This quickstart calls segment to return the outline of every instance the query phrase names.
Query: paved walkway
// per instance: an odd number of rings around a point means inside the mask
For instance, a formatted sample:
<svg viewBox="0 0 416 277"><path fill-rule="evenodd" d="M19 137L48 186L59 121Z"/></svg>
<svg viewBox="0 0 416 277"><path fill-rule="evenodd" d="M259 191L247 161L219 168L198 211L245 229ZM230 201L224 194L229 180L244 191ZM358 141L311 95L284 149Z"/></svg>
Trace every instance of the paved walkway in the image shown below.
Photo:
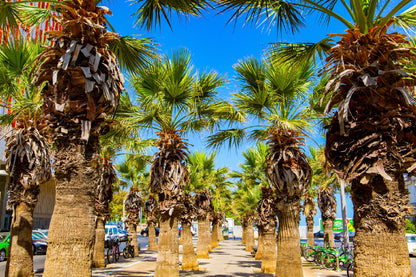
<svg viewBox="0 0 416 277"><path fill-rule="evenodd" d="M273 277L275 274L255 273L261 269L261 261L255 261L253 255L245 251L245 247L241 244L241 240L229 240L220 242L220 246L210 253L210 259L198 259L200 268L205 270L197 271L180 271L180 276L213 276L226 277L237 276ZM121 261L115 264L111 264L103 269L93 269L93 277L116 276L143 276L148 277L153 276L156 266L156 262L157 252L147 251L141 251L140 256L133 259L126 260L120 259ZM337 272L323 269L309 262L303 260L304 277L347 277L346 271Z"/></svg>

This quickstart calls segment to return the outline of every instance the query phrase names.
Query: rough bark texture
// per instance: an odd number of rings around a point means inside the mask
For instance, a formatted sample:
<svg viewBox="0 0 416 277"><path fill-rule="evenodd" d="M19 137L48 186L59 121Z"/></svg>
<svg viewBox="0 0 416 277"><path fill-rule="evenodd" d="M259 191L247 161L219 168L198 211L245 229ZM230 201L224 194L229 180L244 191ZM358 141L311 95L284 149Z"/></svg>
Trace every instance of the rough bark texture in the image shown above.
<svg viewBox="0 0 416 277"><path fill-rule="evenodd" d="M246 252L252 252L254 251L253 247L255 246L254 236L254 232L253 223L254 217L252 216L248 216L247 218L246 237Z"/></svg>
<svg viewBox="0 0 416 277"><path fill-rule="evenodd" d="M259 235L257 249L255 257L255 260L261 260L262 258L264 246L264 230L263 226L258 226L258 231Z"/></svg>
<svg viewBox="0 0 416 277"><path fill-rule="evenodd" d="M299 277L303 276L303 271L300 250L299 219L300 221L299 209L294 209L292 205L288 204L283 208L278 211L279 226L278 231L278 237L277 241L278 249L276 273L275 277Z"/></svg>
<svg viewBox="0 0 416 277"><path fill-rule="evenodd" d="M246 244L247 228L247 223L245 219L242 219L241 224L242 222L242 244L244 245Z"/></svg>
<svg viewBox="0 0 416 277"><path fill-rule="evenodd" d="M149 241L148 250L152 250L154 251L158 249L157 240L156 241L155 225L153 222L149 222L148 220L148 237Z"/></svg>
<svg viewBox="0 0 416 277"><path fill-rule="evenodd" d="M23 202L14 207L14 216L11 228L11 237L8 260L6 270L6 276L12 277L33 276L33 258L32 239L33 217L33 213L34 207Z"/></svg>
<svg viewBox="0 0 416 277"><path fill-rule="evenodd" d="M137 225L133 223L129 222L128 225L128 229L129 237L133 238L132 239L131 244L133 245L134 251L134 256L137 257L139 256L138 242L137 235ZM150 228L149 231L150 233Z"/></svg>
<svg viewBox="0 0 416 277"><path fill-rule="evenodd" d="M105 246L104 248L105 240L105 218L101 217L97 217L96 223L95 238L94 250L93 259L93 267L98 268L103 268L106 266L105 261Z"/></svg>
<svg viewBox="0 0 416 277"><path fill-rule="evenodd" d="M316 245L315 244L314 237L313 226L314 228L314 221L313 217L306 217L307 231L307 244L308 244L312 246Z"/></svg>
<svg viewBox="0 0 416 277"><path fill-rule="evenodd" d="M178 226L178 219L175 217L170 217L162 216L160 219L160 227L157 262L155 277L164 277L168 276L177 277L179 276L179 249Z"/></svg>
<svg viewBox="0 0 416 277"><path fill-rule="evenodd" d="M220 222L218 222L218 230L217 228L218 234L218 241L223 241L224 239L222 232L222 221Z"/></svg>
<svg viewBox="0 0 416 277"><path fill-rule="evenodd" d="M48 239L48 248L45 265L44 277L49 277L68 276L68 271L74 276L91 276L93 243L95 242L95 217L94 213L95 191L100 179L101 160L99 149L97 136L90 136L88 144L80 140L70 141L65 138L59 138L55 139L55 144L56 148L54 161L54 165L56 180L56 201L54 211L50 225ZM73 142L79 142L77 145Z"/></svg>
<svg viewBox="0 0 416 277"><path fill-rule="evenodd" d="M193 244L192 237L191 228L191 224L187 223L182 223L182 230L181 235L183 242L183 253L182 266L182 270L187 270L198 271L199 269L199 265L196 256Z"/></svg>
<svg viewBox="0 0 416 277"><path fill-rule="evenodd" d="M408 202L408 192L405 187L403 177L396 175L396 181L387 181L380 177L373 178L371 183L365 186L357 182L352 182L352 199L354 206L354 225L356 232L354 239L354 248L355 276L411 276L410 263L405 234L405 216L400 216L402 208L405 208Z"/></svg>
<svg viewBox="0 0 416 277"><path fill-rule="evenodd" d="M212 226L211 241L211 247L217 247L219 246L218 237L218 224L217 222L213 222L212 224L213 228Z"/></svg>
<svg viewBox="0 0 416 277"><path fill-rule="evenodd" d="M262 256L261 272L266 273L275 273L276 271L277 252L276 235L276 225L272 223L273 224L266 225L268 226L264 228L263 248L264 252Z"/></svg>
<svg viewBox="0 0 416 277"><path fill-rule="evenodd" d="M210 222L208 217L203 217L205 218L199 218L198 221L198 231L197 252L197 258L200 259L208 259L209 257L209 246L211 241L210 238Z"/></svg>
<svg viewBox="0 0 416 277"><path fill-rule="evenodd" d="M321 210L323 226L324 230L324 246L327 247L335 248L335 244L333 230L333 224L336 217L336 200L334 194L334 188L331 186L323 188L322 186L319 190L317 199L319 208Z"/></svg>

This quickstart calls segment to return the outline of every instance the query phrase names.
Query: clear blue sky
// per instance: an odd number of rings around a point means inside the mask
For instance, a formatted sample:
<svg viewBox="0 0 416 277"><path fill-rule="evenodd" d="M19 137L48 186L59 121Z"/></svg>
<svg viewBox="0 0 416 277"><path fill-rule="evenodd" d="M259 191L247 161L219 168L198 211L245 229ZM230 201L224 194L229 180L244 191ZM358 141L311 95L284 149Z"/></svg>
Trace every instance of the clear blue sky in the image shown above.
<svg viewBox="0 0 416 277"><path fill-rule="evenodd" d="M288 34L277 34L276 29L265 30L263 26L258 27L251 25L243 26L244 21L240 20L235 26L234 22L226 24L231 14L216 15L215 11L205 14L202 18L193 17L189 20L179 19L174 15L171 22L173 31L171 31L167 24L162 23L162 28L149 32L134 27L134 20L131 16L139 6L122 0L114 0L109 3L104 3L114 13L109 19L116 31L122 35L138 34L144 37L150 37L156 40L162 53L170 53L174 50L184 47L190 50L195 68L199 70L214 70L227 76L230 81L227 86L221 89L221 94L224 99L229 99L232 92L238 91L237 84L233 79L235 75L232 67L240 60L250 56L261 58L269 42L316 42L324 38L326 34L335 33L341 33L347 28L334 20L327 28L313 19L310 19L300 33L294 35ZM236 171L241 160L241 151L246 150L247 144L239 149L223 149L217 154L216 161L217 167L226 166ZM189 142L194 145L193 150L204 150L203 143L199 137L189 137ZM352 204L348 198L349 204L349 217L352 217ZM320 137L315 139L322 143L324 142ZM318 214L315 220L319 220L320 214ZM342 217L339 211L337 217ZM306 224L302 221L301 226ZM312 146L317 146L311 142Z"/></svg>

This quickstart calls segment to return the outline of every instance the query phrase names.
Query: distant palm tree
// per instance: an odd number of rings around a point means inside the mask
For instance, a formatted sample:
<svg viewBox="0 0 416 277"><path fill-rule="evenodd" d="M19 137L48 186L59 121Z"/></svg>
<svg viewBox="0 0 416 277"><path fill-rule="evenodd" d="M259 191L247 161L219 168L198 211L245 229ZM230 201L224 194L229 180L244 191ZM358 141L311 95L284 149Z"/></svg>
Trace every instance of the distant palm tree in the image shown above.
<svg viewBox="0 0 416 277"><path fill-rule="evenodd" d="M195 199L190 193L186 193L184 197L184 204L185 208L184 212L180 218L181 225L182 227L181 236L183 243L183 254L182 265L181 269L186 270L199 271L199 266L192 239L191 227L192 221L197 218L197 208L195 205Z"/></svg>
<svg viewBox="0 0 416 277"><path fill-rule="evenodd" d="M50 146L47 140L47 134L41 108L42 104L41 95L42 86L38 87L30 84L30 77L26 69L41 50L38 44L18 38L5 40L0 47L0 95L3 101L2 107L8 109L10 113L0 115L0 123L6 136L6 167L10 174L9 195L8 203L14 210L11 228L11 235L9 253L6 266L6 276L33 276L33 253L32 244L33 212L38 201L38 195L40 191L39 185L51 178L51 167ZM12 130L12 124L15 126Z"/></svg>
<svg viewBox="0 0 416 277"><path fill-rule="evenodd" d="M149 241L148 250L158 250L156 238L155 228L158 224L158 213L159 215L158 207L158 203L156 198L154 195L150 194L145 202L145 209L144 209L147 214L148 237Z"/></svg>
<svg viewBox="0 0 416 277"><path fill-rule="evenodd" d="M266 159L265 175L276 190L276 203L279 221L278 251L276 276L303 276L299 248L299 234L298 227L301 209L300 200L304 193L309 187L311 180L311 169L300 146L304 143L304 137L311 123L310 111L303 105L308 99L307 91L311 87L314 71L310 63L292 65L284 62L269 63L248 57L235 66L240 82L241 91L234 94L234 100L237 107L241 112L248 115L250 120L257 120L260 124L244 128L236 128L221 131L210 137L209 141L211 146L220 146L226 142L230 145L235 144L240 144L243 139L262 140L268 140L269 153Z"/></svg>
<svg viewBox="0 0 416 277"><path fill-rule="evenodd" d="M224 79L215 73L211 72L196 73L192 67L190 53L184 49L173 53L172 57L166 56L156 59L144 69L136 71L132 76L130 81L139 104L131 109L130 118L125 122L131 129L140 128L156 131L159 138L155 145L160 150L154 154L150 174L150 189L152 193L157 193L159 198L160 214L160 227L158 257L156 276L178 276L179 272L178 239L178 216L182 213L183 207L182 199L183 189L189 181L190 177L186 163L188 154L187 143L181 135L191 132L197 132L207 129L214 129L225 121L239 119L239 114L235 112L231 105L217 98L217 88L224 83Z"/></svg>

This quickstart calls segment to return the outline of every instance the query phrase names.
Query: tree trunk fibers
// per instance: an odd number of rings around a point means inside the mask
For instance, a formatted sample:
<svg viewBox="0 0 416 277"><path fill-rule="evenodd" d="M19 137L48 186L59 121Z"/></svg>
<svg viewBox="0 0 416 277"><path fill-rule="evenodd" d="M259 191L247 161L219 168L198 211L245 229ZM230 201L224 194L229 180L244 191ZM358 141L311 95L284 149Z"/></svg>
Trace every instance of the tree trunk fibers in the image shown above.
<svg viewBox="0 0 416 277"><path fill-rule="evenodd" d="M354 207L354 225L356 232L354 239L354 277L361 277L387 276L392 277L407 277L411 276L410 260L405 235L405 216L406 206L408 202L408 193L404 183L402 174L393 177L395 181L388 181L377 176L371 179L370 183L366 185L361 184L356 181L352 182L351 194Z"/></svg>
<svg viewBox="0 0 416 277"><path fill-rule="evenodd" d="M106 218L98 216L96 221L95 242L94 246L93 259L93 267L98 268L103 268L106 266L105 263L105 246L104 248L105 240L105 219Z"/></svg>
<svg viewBox="0 0 416 277"><path fill-rule="evenodd" d="M211 242L212 242L211 225L211 221L209 220L209 216L207 216L207 226L208 226L206 230L207 233L206 238L207 236L208 246L208 251L211 252L212 250Z"/></svg>
<svg viewBox="0 0 416 277"><path fill-rule="evenodd" d="M266 273L275 273L276 271L277 250L276 239L276 229L274 224L270 224L270 225L265 227L263 237L264 235L263 242L263 251L261 268L261 272Z"/></svg>
<svg viewBox="0 0 416 277"><path fill-rule="evenodd" d="M222 232L222 224L220 223L218 223L218 229L217 227L218 235L218 241L223 241L224 239Z"/></svg>
<svg viewBox="0 0 416 277"><path fill-rule="evenodd" d="M54 165L56 181L56 199L55 206L50 225L48 239L48 249L46 257L45 266L44 277L74 276L91 276L92 272L92 257L93 247L95 240L95 217L94 213L95 209L95 191L100 178L101 162L98 137L90 136L88 144L78 140L76 145L73 140L63 139L56 139L55 144L56 148L54 161Z"/></svg>
<svg viewBox="0 0 416 277"><path fill-rule="evenodd" d="M137 257L139 256L138 242L137 235L137 225L133 223L128 223L128 232L130 237L130 234L132 239L131 243L133 246L134 252L134 256ZM149 231L150 233L150 229L148 229Z"/></svg>
<svg viewBox="0 0 416 277"><path fill-rule="evenodd" d="M152 250L154 251L158 249L156 237L155 228L155 224L152 222L148 222L148 237L149 241L148 250Z"/></svg>
<svg viewBox="0 0 416 277"><path fill-rule="evenodd" d="M199 270L199 266L194 249L192 238L191 228L191 224L187 223L182 223L182 231L183 249L182 270L190 270L195 271Z"/></svg>
<svg viewBox="0 0 416 277"><path fill-rule="evenodd" d="M254 251L253 247L255 246L254 235L253 221L252 219L248 219L247 221L246 234L246 252L252 252Z"/></svg>
<svg viewBox="0 0 416 277"><path fill-rule="evenodd" d="M8 260L7 260L5 276L11 277L32 276L34 275L33 270L33 259L32 240L33 218L33 213L34 207L23 202L22 202L14 207L14 215L11 228L11 237Z"/></svg>
<svg viewBox="0 0 416 277"><path fill-rule="evenodd" d="M313 231L314 221L313 217L306 217L307 231L307 244L314 246L315 245L314 240L314 236Z"/></svg>
<svg viewBox="0 0 416 277"><path fill-rule="evenodd" d="M174 217L167 218L165 215L160 218L160 228L158 250L156 271L155 272L155 277L179 277L179 249L178 226L178 219Z"/></svg>
<svg viewBox="0 0 416 277"><path fill-rule="evenodd" d="M217 223L213 223L213 226L211 236L211 247L217 247L219 246L218 237L218 225Z"/></svg>
<svg viewBox="0 0 416 277"><path fill-rule="evenodd" d="M209 226L209 218L205 217L198 220L198 231L197 252L197 258L200 259L208 259L209 257L209 250L210 240L209 231L210 233Z"/></svg>
<svg viewBox="0 0 416 277"><path fill-rule="evenodd" d="M332 218L328 219L327 218L324 222L323 220L324 236L324 246L326 247L335 248L335 243L334 239L333 228L334 222Z"/></svg>
<svg viewBox="0 0 416 277"><path fill-rule="evenodd" d="M300 249L299 220L300 217L298 209L292 207L292 205L299 206L300 202L298 205L291 203L286 203L282 209L278 211L279 226L277 243L278 249L276 273L275 277L302 277L303 273Z"/></svg>
<svg viewBox="0 0 416 277"><path fill-rule="evenodd" d="M257 250L255 257L255 260L262 260L263 250L264 242L263 244L264 238L264 230L263 226L258 226L258 230L259 234Z"/></svg>
<svg viewBox="0 0 416 277"><path fill-rule="evenodd" d="M245 245L246 243L246 235L247 231L246 233L247 229L246 226L247 226L244 222L242 225L242 244Z"/></svg>

